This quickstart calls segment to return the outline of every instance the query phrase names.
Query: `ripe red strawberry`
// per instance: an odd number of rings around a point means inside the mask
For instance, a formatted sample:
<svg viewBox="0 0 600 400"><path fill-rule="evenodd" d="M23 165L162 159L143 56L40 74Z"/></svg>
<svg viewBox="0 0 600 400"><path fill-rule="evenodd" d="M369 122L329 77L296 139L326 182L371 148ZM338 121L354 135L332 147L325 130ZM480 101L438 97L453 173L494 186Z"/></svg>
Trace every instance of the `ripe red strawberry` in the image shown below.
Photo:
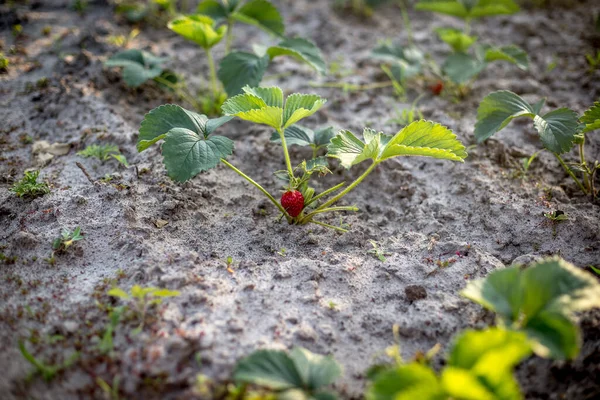
<svg viewBox="0 0 600 400"><path fill-rule="evenodd" d="M304 207L304 198L301 192L295 190L291 191L287 191L282 195L280 203L290 216L297 217L302 211Z"/></svg>
<svg viewBox="0 0 600 400"><path fill-rule="evenodd" d="M433 94L437 96L442 92L444 86L442 81L439 81L434 84L430 86L430 89Z"/></svg>

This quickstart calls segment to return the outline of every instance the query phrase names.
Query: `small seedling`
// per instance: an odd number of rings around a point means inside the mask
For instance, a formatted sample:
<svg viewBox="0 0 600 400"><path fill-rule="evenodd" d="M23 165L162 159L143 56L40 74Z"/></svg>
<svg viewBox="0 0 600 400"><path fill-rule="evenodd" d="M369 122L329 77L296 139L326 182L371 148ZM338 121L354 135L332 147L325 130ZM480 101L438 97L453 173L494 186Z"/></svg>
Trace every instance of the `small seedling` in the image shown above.
<svg viewBox="0 0 600 400"><path fill-rule="evenodd" d="M9 61L8 57L5 56L3 52L0 52L0 72L3 73L7 72L8 71Z"/></svg>
<svg viewBox="0 0 600 400"><path fill-rule="evenodd" d="M365 127L362 140L346 129L340 131L328 141L326 157L339 159L341 165L348 169L364 161L371 161L371 165L357 179L347 186L343 182L318 194L310 185L310 180L316 176L321 176L330 172L328 160L324 156L302 161L297 167L293 167L288 148L288 139L293 140L289 128L303 119L315 113L327 101L318 95L293 93L284 101L283 90L277 87L244 87L244 93L227 100L222 107L225 117L211 119L175 105L164 105L156 108L146 115L141 125L137 148L141 152L163 139L162 152L167 172L174 181L185 182L199 173L216 167L219 163L223 163L262 192L279 210L288 223L301 225L313 223L343 232L347 230L314 219L324 213L344 211L359 211L355 206L333 206L363 181L380 163L397 156L425 156L461 162L467 157L465 147L448 128L433 122L421 120L412 123L392 136ZM225 159L233 153L233 141L223 136L211 135L214 131L235 117L271 127L277 131L283 152L286 169L275 174L284 181L283 193L280 203L262 186ZM314 139L309 138L302 143L316 145L316 135ZM317 202L344 188L342 191L322 202Z"/></svg>
<svg viewBox="0 0 600 400"><path fill-rule="evenodd" d="M114 332L120 321L121 317L125 310L125 306L114 308L114 309L110 311L109 316L109 322L98 346L99 350L104 354L108 354L112 352L114 347L113 340L113 336Z"/></svg>
<svg viewBox="0 0 600 400"><path fill-rule="evenodd" d="M562 211L558 210L556 210L552 212L543 213L543 216L547 218L553 222L559 222L568 220L568 216Z"/></svg>
<svg viewBox="0 0 600 400"><path fill-rule="evenodd" d="M73 232L68 229L63 229L60 237L56 238L53 242L52 247L55 252L65 252L72 245L76 242L84 239L84 236L81 235L81 229L78 225Z"/></svg>
<svg viewBox="0 0 600 400"><path fill-rule="evenodd" d="M597 70L600 66L600 50L596 52L595 57L592 52L585 55L587 63L589 68L589 72L592 73Z"/></svg>
<svg viewBox="0 0 600 400"><path fill-rule="evenodd" d="M116 159L119 163L126 167L129 166L125 157L121 154L119 149L117 145L109 145L111 144L99 145L94 144L86 147L84 150L77 152L77 154L83 157L90 158L96 158L103 163L109 159L112 158Z"/></svg>
<svg viewBox="0 0 600 400"><path fill-rule="evenodd" d="M118 375L112 379L112 385L110 385L104 380L100 377L96 377L96 384L100 387L107 397L108 399L113 400L120 400L121 398L119 394L119 389L120 379Z"/></svg>
<svg viewBox="0 0 600 400"><path fill-rule="evenodd" d="M40 197L46 194L50 193L50 189L47 183L44 182L38 183L37 180L39 176L39 171L26 171L23 178L15 183L10 190L15 193L19 197L24 197L35 198Z"/></svg>
<svg viewBox="0 0 600 400"><path fill-rule="evenodd" d="M123 67L122 74L125 84L130 87L135 88L150 80L154 80L160 83L172 85L176 84L176 79L173 79L174 75L163 68L163 64L169 59L158 57L148 52L135 49L130 49L114 54L103 64L107 67Z"/></svg>
<svg viewBox="0 0 600 400"><path fill-rule="evenodd" d="M514 177L517 178L525 179L527 176L532 163L541 151L538 151L534 153L529 157L524 157L519 165L519 169L514 173Z"/></svg>
<svg viewBox="0 0 600 400"><path fill-rule="evenodd" d="M18 344L20 352L27 361L35 367L35 370L30 373L26 379L27 381L31 381L35 375L40 375L47 382L49 382L57 376L61 372L75 363L79 356L77 352L72 355L64 362L58 365L48 365L34 357L26 348L24 341L20 340Z"/></svg>
<svg viewBox="0 0 600 400"><path fill-rule="evenodd" d="M386 262L387 260L385 256L389 256L391 254L387 252L374 240L369 240L369 242L373 248L367 251L367 253L372 255L376 258L380 260L382 262Z"/></svg>
<svg viewBox="0 0 600 400"><path fill-rule="evenodd" d="M286 257L286 249L284 248L282 248L276 253L282 257Z"/></svg>
<svg viewBox="0 0 600 400"><path fill-rule="evenodd" d="M180 291L174 291L153 287L142 288L138 285L134 285L128 293L121 289L116 287L109 290L108 295L114 297L122 299L129 303L130 308L135 314L139 322L139 326L132 332L134 335L140 333L143 328L148 310L153 306L161 304L163 299L169 297L175 297L180 295Z"/></svg>

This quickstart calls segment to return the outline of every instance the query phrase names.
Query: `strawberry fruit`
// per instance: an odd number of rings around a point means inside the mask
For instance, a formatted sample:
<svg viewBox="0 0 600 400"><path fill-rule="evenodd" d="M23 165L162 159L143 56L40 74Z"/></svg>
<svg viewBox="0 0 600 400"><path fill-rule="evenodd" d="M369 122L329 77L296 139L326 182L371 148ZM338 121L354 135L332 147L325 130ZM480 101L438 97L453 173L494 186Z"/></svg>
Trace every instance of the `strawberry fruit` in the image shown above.
<svg viewBox="0 0 600 400"><path fill-rule="evenodd" d="M304 198L301 192L295 190L291 191L287 190L282 196L280 202L283 207L288 213L292 217L297 217L302 211L304 207Z"/></svg>
<svg viewBox="0 0 600 400"><path fill-rule="evenodd" d="M434 84L430 86L430 89L433 94L437 96L439 96L441 93L444 87L444 86L442 81L439 81Z"/></svg>

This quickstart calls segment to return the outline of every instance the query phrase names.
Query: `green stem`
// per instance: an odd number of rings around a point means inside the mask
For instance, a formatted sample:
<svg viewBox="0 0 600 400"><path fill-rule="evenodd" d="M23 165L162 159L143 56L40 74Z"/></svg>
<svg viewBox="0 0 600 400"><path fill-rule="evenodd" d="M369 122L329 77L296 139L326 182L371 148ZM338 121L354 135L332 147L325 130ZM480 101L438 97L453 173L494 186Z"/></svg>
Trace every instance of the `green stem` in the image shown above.
<svg viewBox="0 0 600 400"><path fill-rule="evenodd" d="M284 132L282 128L277 128L277 131L280 137L282 146L283 148L286 165L290 178L294 178L294 174L286 142Z"/></svg>
<svg viewBox="0 0 600 400"><path fill-rule="evenodd" d="M465 19L465 23L464 34L466 35L470 35L471 29L471 22L470 18L466 18L468 19Z"/></svg>
<svg viewBox="0 0 600 400"><path fill-rule="evenodd" d="M174 91L177 95L196 109L200 111L200 106L190 93L181 88L169 81L165 79L160 76L154 78L155 81L168 87Z"/></svg>
<svg viewBox="0 0 600 400"><path fill-rule="evenodd" d="M319 199L331 193L336 191L345 185L345 181L331 188L326 190L319 194L313 197L310 201L305 204L305 208L306 207L314 202Z"/></svg>
<svg viewBox="0 0 600 400"><path fill-rule="evenodd" d="M366 171L353 182L349 186L337 195L317 208L317 210L321 210L329 207L338 201L344 196L348 193L364 180L373 170L378 164L378 162L373 162Z"/></svg>
<svg viewBox="0 0 600 400"><path fill-rule="evenodd" d="M227 55L230 53L233 39L233 21L230 20L232 19L228 19L227 26L226 42L225 47L225 55Z"/></svg>
<svg viewBox="0 0 600 400"><path fill-rule="evenodd" d="M339 232L346 233L349 231L343 228L339 227L338 227L328 224L318 221L311 220L310 222L318 225L322 226L339 231Z"/></svg>
<svg viewBox="0 0 600 400"><path fill-rule="evenodd" d="M586 186L589 192L591 189L591 180L590 171L587 165L585 157L584 147L584 143L580 143L579 146L579 150L581 163L583 168L586 172L584 172L584 179Z"/></svg>
<svg viewBox="0 0 600 400"><path fill-rule="evenodd" d="M400 0L399 3L403 20L408 37L408 42L410 47L413 47L414 42L413 40L413 36L411 24L406 5L404 0Z"/></svg>
<svg viewBox="0 0 600 400"><path fill-rule="evenodd" d="M316 83L312 82L308 84L312 87L323 88L341 88L346 90L359 91L369 90L394 86L394 82L390 81L382 82L371 84L362 85L343 83L339 82L327 83Z"/></svg>
<svg viewBox="0 0 600 400"><path fill-rule="evenodd" d="M558 160L559 162L565 170L573 179L582 191L586 194L588 193L586 189L575 175L567 165L558 153L553 153Z"/></svg>
<svg viewBox="0 0 600 400"><path fill-rule="evenodd" d="M206 49L206 52L209 65L211 83L213 98L216 102L218 95L218 88L216 70L214 60L210 49Z"/></svg>
<svg viewBox="0 0 600 400"><path fill-rule="evenodd" d="M353 212L359 211L358 207L352 206L340 206L338 207L331 207L322 209L318 209L306 215L300 222L303 224L310 222L313 217L318 214L327 212L346 211L355 211Z"/></svg>
<svg viewBox="0 0 600 400"><path fill-rule="evenodd" d="M272 203L277 207L288 220L291 218L286 211L281 205L280 203L276 201L274 197L268 192L259 184L244 173L231 164L229 162L222 158L221 161L222 162L257 188L266 196L267 196Z"/></svg>

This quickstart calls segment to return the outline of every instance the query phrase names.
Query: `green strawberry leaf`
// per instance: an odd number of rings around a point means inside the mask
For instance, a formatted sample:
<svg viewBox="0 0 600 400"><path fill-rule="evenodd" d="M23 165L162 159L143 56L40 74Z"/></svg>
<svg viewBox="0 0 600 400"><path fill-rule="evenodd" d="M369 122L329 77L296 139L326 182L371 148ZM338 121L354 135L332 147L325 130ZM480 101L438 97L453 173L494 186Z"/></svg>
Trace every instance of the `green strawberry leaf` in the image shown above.
<svg viewBox="0 0 600 400"><path fill-rule="evenodd" d="M304 172L311 174L317 172L323 174L330 172L329 169L329 165L327 157L318 157L307 161L305 161L304 168Z"/></svg>
<svg viewBox="0 0 600 400"><path fill-rule="evenodd" d="M408 400L412 399L427 400L446 400L438 379L432 369L427 366L417 363L412 363L378 373L375 377L374 381L370 384L367 390L366 398L370 400L386 400L393 399Z"/></svg>
<svg viewBox="0 0 600 400"><path fill-rule="evenodd" d="M298 121L311 115L319 109L326 101L317 95L297 94L293 94L287 97L284 107L283 98L283 94L280 88L276 87L262 88L251 88L247 86L243 88L244 93L230 98L223 104L222 109L225 115L234 116L256 123L270 126L278 130L287 128Z"/></svg>
<svg viewBox="0 0 600 400"><path fill-rule="evenodd" d="M253 87L259 85L269 64L269 56L264 56L260 57L254 54L243 52L235 51L230 53L222 59L219 65L218 78L223 84L225 90L230 98L242 92L242 88L247 85Z"/></svg>
<svg viewBox="0 0 600 400"><path fill-rule="evenodd" d="M284 21L278 10L273 4L266 0L250 0L232 13L231 17L241 22L255 26L267 32L277 36L283 36L285 29Z"/></svg>
<svg viewBox="0 0 600 400"><path fill-rule="evenodd" d="M415 5L415 9L425 11L431 11L443 14L454 16L465 19L479 18L488 16L513 14L519 11L518 5L512 0L425 0L421 0Z"/></svg>
<svg viewBox="0 0 600 400"><path fill-rule="evenodd" d="M339 364L330 356L325 356L313 353L303 348L295 347L288 356L292 359L306 389L310 392L312 392L322 387L333 383L335 379L341 376L342 370Z"/></svg>
<svg viewBox="0 0 600 400"><path fill-rule="evenodd" d="M478 142L482 142L490 137L495 133L501 130L505 127L515 118L522 116L527 116L533 118L536 114L532 106L519 96L512 92L508 91L496 91L485 97L479 106L477 116L477 122L475 128L475 137Z"/></svg>
<svg viewBox="0 0 600 400"><path fill-rule="evenodd" d="M223 25L215 29L215 24L213 19L204 15L190 15L186 16L181 16L173 20L168 23L168 28L185 38L194 42L206 50L211 48L222 40L225 35L227 30L227 26Z"/></svg>
<svg viewBox="0 0 600 400"><path fill-rule="evenodd" d="M580 126L577 114L573 111L567 108L562 108L550 112L542 116L536 115L534 118L534 127L538 132L542 142L547 149L558 154L564 153L570 151L573 146L576 136L580 130Z"/></svg>
<svg viewBox="0 0 600 400"><path fill-rule="evenodd" d="M586 133L600 128L600 102L595 102L594 105L584 112L584 115L580 119L581 123L586 124L582 132L582 133Z"/></svg>
<svg viewBox="0 0 600 400"><path fill-rule="evenodd" d="M256 351L239 362L234 370L234 381L241 383L249 383L277 391L293 391L297 398L304 398L308 399L316 393L320 393L326 396L325 392L317 392L318 389L333 382L341 373L341 369L338 363L331 358L312 353L304 349L296 348L289 354L282 351L268 350L262 350ZM282 398L286 398L285 393ZM326 399L331 397L321 397Z"/></svg>
<svg viewBox="0 0 600 400"><path fill-rule="evenodd" d="M456 52L465 52L478 40L477 36L471 36L464 33L460 30L451 28L439 28L434 30L440 39L446 43Z"/></svg>
<svg viewBox="0 0 600 400"><path fill-rule="evenodd" d="M273 59L278 56L290 56L309 65L320 74L326 74L327 70L327 67L320 50L312 41L304 38L297 37L286 39L274 46L272 46L267 49L267 53L271 59Z"/></svg>
<svg viewBox="0 0 600 400"><path fill-rule="evenodd" d="M381 152L380 159L383 160L398 156L425 156L462 162L467 156L464 145L459 141L454 133L449 129L439 124L430 121L420 120L412 123L405 127L390 139Z"/></svg>
<svg viewBox="0 0 600 400"><path fill-rule="evenodd" d="M581 335L578 327L570 318L558 313L548 312L544 311L531 318L523 328L526 333L532 340L532 345L535 353L541 357L559 360L564 360L575 359L579 353L581 344Z"/></svg>
<svg viewBox="0 0 600 400"><path fill-rule="evenodd" d="M170 104L166 104L158 107L146 114L140 126L137 146L138 152L142 152L166 136L167 132L174 128L185 128L197 133L205 133L205 128L207 119L206 116L198 114L192 111L186 110L179 106Z"/></svg>
<svg viewBox="0 0 600 400"><path fill-rule="evenodd" d="M465 53L460 52L452 54L447 58L442 66L443 73L453 82L457 84L463 84L475 77L484 70L487 65L486 62L482 61L475 57Z"/></svg>
<svg viewBox="0 0 600 400"><path fill-rule="evenodd" d="M439 124L423 120L419 120L408 125L392 137L368 128L363 131L364 142L355 136L352 132L343 130L339 132L337 136L332 139L328 149L328 156L339 159L342 166L348 168L361 162L370 159L377 163L398 156L425 156L462 162L467 156L464 146L449 129Z"/></svg>
<svg viewBox="0 0 600 400"><path fill-rule="evenodd" d="M305 94L295 93L287 96L283 114L283 127L284 129L313 114L325 104L326 100L315 94Z"/></svg>
<svg viewBox="0 0 600 400"><path fill-rule="evenodd" d="M108 67L123 67L123 78L127 86L133 87L137 87L149 80L158 77L163 73L163 69L162 65L167 59L154 56L150 53L135 49L131 49L120 52L114 55L103 64Z"/></svg>
<svg viewBox="0 0 600 400"><path fill-rule="evenodd" d="M167 133L162 149L165 165L169 175L174 180L180 182L184 182L192 178L199 173L215 167L220 161L233 153L233 141L223 136L212 136L205 138L190 130L183 128L174 128Z"/></svg>
<svg viewBox="0 0 600 400"><path fill-rule="evenodd" d="M522 49L514 44L509 46L497 47L486 46L484 49L485 53L484 58L486 62L501 61L506 61L516 65L523 70L527 70L529 67L529 61L527 53Z"/></svg>
<svg viewBox="0 0 600 400"><path fill-rule="evenodd" d="M169 176L174 180L181 182L189 180L200 172L215 167L222 159L233 153L233 142L228 138L221 136L208 136L216 129L233 118L228 116L209 120L205 115L201 115L174 105L167 104L153 109L145 116L141 124L137 147L140 153L161 139L165 140L162 149L164 160Z"/></svg>
<svg viewBox="0 0 600 400"><path fill-rule="evenodd" d="M392 67L392 71L396 72L394 77L399 81L403 81L422 72L424 60L425 60L424 55L417 47L403 47L399 45L388 42L383 42L373 50L372 55L374 57L391 63Z"/></svg>
<svg viewBox="0 0 600 400"><path fill-rule="evenodd" d="M199 4L196 10L197 14L205 15L215 20L220 20L228 18L231 12L237 7L238 1L228 0L227 5L218 0L202 0Z"/></svg>
<svg viewBox="0 0 600 400"><path fill-rule="evenodd" d="M294 145L303 146L311 146L317 148L327 145L334 136L333 127L320 128L315 131L309 128L295 124L285 129L284 131L287 147ZM278 132L273 132L272 136L270 140L277 143L281 142Z"/></svg>

